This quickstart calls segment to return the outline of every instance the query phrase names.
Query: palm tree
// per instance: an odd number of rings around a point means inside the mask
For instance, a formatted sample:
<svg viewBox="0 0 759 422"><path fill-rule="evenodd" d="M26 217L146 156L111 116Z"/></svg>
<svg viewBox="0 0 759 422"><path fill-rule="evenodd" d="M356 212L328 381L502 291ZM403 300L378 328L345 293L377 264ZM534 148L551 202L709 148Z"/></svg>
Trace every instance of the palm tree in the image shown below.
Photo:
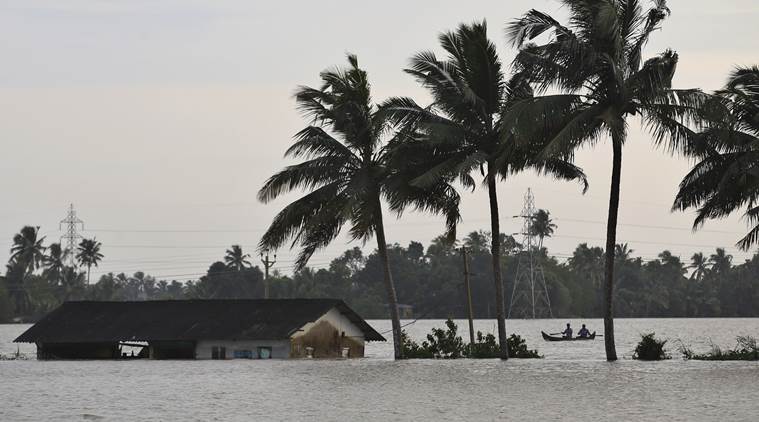
<svg viewBox="0 0 759 422"><path fill-rule="evenodd" d="M709 261L711 265L711 270L719 274L724 273L730 270L732 266L732 255L727 254L724 248L716 248L715 253L710 256Z"/></svg>
<svg viewBox="0 0 759 422"><path fill-rule="evenodd" d="M694 254L691 258L691 263L689 266L689 268L693 269L690 279L701 282L709 271L709 263L705 256L700 252Z"/></svg>
<svg viewBox="0 0 759 422"><path fill-rule="evenodd" d="M61 276L60 295L64 301L81 299L84 293L85 287L85 283L84 274L76 268L72 266L65 266L62 271Z"/></svg>
<svg viewBox="0 0 759 422"><path fill-rule="evenodd" d="M520 122L520 127L527 131L530 127L543 131L547 146L542 154L568 153L585 144L595 145L603 136L610 136L613 153L605 254L604 297L605 301L604 318L606 355L609 362L617 359L614 340L613 305L614 254L619 203L622 149L627 137L627 121L630 116L639 116L658 144L667 142L671 151L691 152L689 125L698 119L698 111L707 96L697 90L672 90L671 83L678 59L676 52L668 50L643 62L642 51L650 36L670 13L665 0L656 0L646 12L638 0L562 0L569 15L569 25L563 25L546 13L533 10L509 24L507 33L514 45L523 47L515 60L516 68L537 85L539 90L558 89L561 93L528 99L512 109L510 119ZM529 42L544 34L551 35L545 43L538 45Z"/></svg>
<svg viewBox="0 0 759 422"><path fill-rule="evenodd" d="M557 227L550 217L550 211L539 209L532 218L531 224L530 228L533 236L538 236L539 240L538 250L542 249L543 241L545 237L551 237Z"/></svg>
<svg viewBox="0 0 759 422"><path fill-rule="evenodd" d="M250 268L252 265L248 259L251 256L248 254L244 254L242 250L240 245L232 245L231 249L226 250L226 255L224 259L226 264L227 268L234 269L237 271L241 271L245 268Z"/></svg>
<svg viewBox="0 0 759 422"><path fill-rule="evenodd" d="M344 225L349 224L351 239L366 241L375 235L379 254L383 266L384 283L392 322L395 358L402 359L401 329L395 287L390 270L381 201L386 200L390 210L400 214L409 205L421 210L446 214L449 239L455 238L455 228L458 221L458 195L448 183L438 183L424 189L409 185L406 181L413 179L414 166L396 166L391 164L401 158L393 154L393 139L386 145L383 138L391 130L390 124L372 103L367 73L359 67L356 56L348 55L348 68L334 68L321 73L322 84L321 88L299 87L295 96L298 107L313 123L295 135L295 142L285 155L306 158L304 162L290 166L269 178L258 194L259 201L268 202L292 190L305 189L309 192L280 211L260 241L260 248L277 249L290 239L302 248L295 263L298 270L303 269L314 252L326 246L338 236Z"/></svg>
<svg viewBox="0 0 759 422"><path fill-rule="evenodd" d="M746 208L745 217L753 227L737 244L741 249L746 250L759 241L759 176L757 172L759 168L759 66L737 68L731 74L725 87L715 93L716 99L711 104L709 112L705 113L706 127L696 135L705 151L701 159L685 177L681 183L673 208L681 210L697 208L697 216L694 222L694 229L698 228L708 219L723 218L739 209Z"/></svg>
<svg viewBox="0 0 759 422"><path fill-rule="evenodd" d="M91 268L93 265L97 267L104 255L100 253L101 243L96 241L95 239L83 239L78 246L77 250L76 259L81 265L85 265L88 269L87 274L87 284L90 284L90 276Z"/></svg>
<svg viewBox="0 0 759 422"><path fill-rule="evenodd" d="M48 281L57 285L61 283L61 276L65 267L66 251L62 249L60 243L52 243L47 249L47 255L43 257L43 263L45 268L43 275Z"/></svg>
<svg viewBox="0 0 759 422"><path fill-rule="evenodd" d="M627 261L630 257L634 250L629 248L628 243L618 244L615 247L615 258L621 262Z"/></svg>
<svg viewBox="0 0 759 422"><path fill-rule="evenodd" d="M26 226L21 229L20 233L16 234L13 239L13 244L11 248L11 254L10 261L18 263L23 268L25 272L31 272L38 268L43 261L45 248L43 244L45 237L38 238L39 232L39 227Z"/></svg>
<svg viewBox="0 0 759 422"><path fill-rule="evenodd" d="M480 230L471 232L464 238L463 242L463 246L471 252L476 254L484 252L488 250L491 240L492 236L488 233Z"/></svg>
<svg viewBox="0 0 759 422"><path fill-rule="evenodd" d="M428 107L421 107L411 98L394 98L385 103L384 108L396 122L417 128L419 132L406 140L404 148L421 151L427 162L417 166L426 169L423 175L411 182L415 185L424 186L446 177L455 177L464 187L473 189L478 185L472 174L478 173L482 176L489 195L492 271L496 297L496 309L501 357L507 360L508 354L506 341L504 291L500 265L501 251L497 187L499 180L529 168L565 179L578 179L585 183L585 177L581 170L564 159L550 158L539 161L531 160L537 147L533 144L512 142L517 135L504 116L513 104L522 99L532 97L532 89L521 75L506 78L494 44L487 38L487 24L483 23L461 24L456 31L440 34L439 41L449 57L441 60L431 51L420 52L411 59L411 67L405 71L415 77L431 94L434 103Z"/></svg>

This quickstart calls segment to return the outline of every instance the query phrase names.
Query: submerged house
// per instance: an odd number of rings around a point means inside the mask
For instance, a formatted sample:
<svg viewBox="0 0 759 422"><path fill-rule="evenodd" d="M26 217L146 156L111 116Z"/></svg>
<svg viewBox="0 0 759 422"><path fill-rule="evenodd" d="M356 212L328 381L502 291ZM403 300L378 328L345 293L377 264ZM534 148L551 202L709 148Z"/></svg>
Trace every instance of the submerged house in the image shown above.
<svg viewBox="0 0 759 422"><path fill-rule="evenodd" d="M65 303L47 315L17 338L15 342L36 343L38 359L116 359L127 356L122 350L125 346L136 347L141 350L136 357L163 359L304 358L363 357L365 342L386 340L340 299L255 299L250 300L182 300L127 302L79 301Z"/></svg>

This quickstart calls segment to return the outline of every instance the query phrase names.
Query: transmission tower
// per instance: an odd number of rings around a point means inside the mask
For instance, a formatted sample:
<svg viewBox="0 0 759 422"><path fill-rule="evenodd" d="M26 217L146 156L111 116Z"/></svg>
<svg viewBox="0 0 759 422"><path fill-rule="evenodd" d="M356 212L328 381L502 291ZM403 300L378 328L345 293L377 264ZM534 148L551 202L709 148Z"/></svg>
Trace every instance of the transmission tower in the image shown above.
<svg viewBox="0 0 759 422"><path fill-rule="evenodd" d="M59 230L63 230L64 234L61 238L61 243L65 244L64 255L69 266L76 267L75 250L77 245L82 238L78 231L79 227L84 231L84 222L76 216L76 212L72 203L70 206L66 218L59 223Z"/></svg>
<svg viewBox="0 0 759 422"><path fill-rule="evenodd" d="M535 253L537 244L533 227L536 211L532 191L528 188L524 198L524 205L521 214L514 217L523 219L523 226L521 234L523 238L522 247L519 253L516 273L509 306L508 317L531 318L553 318L542 264Z"/></svg>

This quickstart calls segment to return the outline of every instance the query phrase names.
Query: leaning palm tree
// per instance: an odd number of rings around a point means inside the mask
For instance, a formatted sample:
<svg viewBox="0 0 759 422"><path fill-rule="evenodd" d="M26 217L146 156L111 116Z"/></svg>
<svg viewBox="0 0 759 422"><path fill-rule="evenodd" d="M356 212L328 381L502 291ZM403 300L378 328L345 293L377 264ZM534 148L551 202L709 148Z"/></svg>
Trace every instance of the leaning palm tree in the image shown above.
<svg viewBox="0 0 759 422"><path fill-rule="evenodd" d="M248 258L250 258L250 254L244 254L242 250L240 245L232 245L231 249L226 250L226 254L224 259L227 267L231 269L235 269L237 271L241 271L246 268L250 268L252 265Z"/></svg>
<svg viewBox="0 0 759 422"><path fill-rule="evenodd" d="M52 243L47 249L47 254L43 258L44 270L43 275L48 281L58 285L61 283L61 276L64 270L67 251L63 249L59 243Z"/></svg>
<svg viewBox="0 0 759 422"><path fill-rule="evenodd" d="M314 252L326 246L338 236L344 225L350 225L350 235L353 239L366 241L375 235L379 254L383 267L384 282L393 330L395 359L403 358L400 321L397 306L397 298L389 264L382 208L382 200L386 200L390 210L399 213L409 206L422 210L447 214L448 238L455 238L455 227L458 220L458 195L448 183L438 183L424 190L407 184L415 169L411 166L390 166L400 158L393 155L391 145L383 141L391 126L373 104L366 72L359 67L357 57L348 55L348 68L334 68L321 73L322 84L321 88L299 87L295 96L298 107L313 123L295 135L295 143L286 151L288 156L306 158L304 162L290 166L269 178L257 195L262 202L269 202L290 191L304 189L308 191L304 196L288 205L279 212L260 241L260 248L277 249L292 238L292 246L299 245L301 250L296 261L296 269L303 269Z"/></svg>
<svg viewBox="0 0 759 422"><path fill-rule="evenodd" d="M643 49L652 34L670 13L664 0L654 0L651 8L644 10L639 0L562 0L569 15L569 25L564 25L544 12L533 10L508 25L507 33L514 45L522 48L514 62L517 70L527 75L543 93L551 89L561 92L525 101L513 108L510 120L520 121L519 128L542 130L547 145L542 154L566 153L585 145L593 145L605 137L611 138L612 169L606 238L604 288L604 324L606 355L609 361L618 359L614 343L613 306L614 254L619 203L622 150L627 137L628 117L640 116L646 128L650 130L657 144L667 144L671 151L691 152L689 126L698 120L698 111L707 96L697 90L672 90L671 83L678 59L677 54L670 49L643 62ZM544 34L550 35L544 43L538 45L530 42Z"/></svg>
<svg viewBox="0 0 759 422"><path fill-rule="evenodd" d="M532 218L530 229L533 236L538 236L539 240L538 249L542 249L543 241L545 237L552 237L557 226L550 217L550 211L539 209Z"/></svg>
<svg viewBox="0 0 759 422"><path fill-rule="evenodd" d="M77 247L77 253L75 257L80 264L86 266L88 270L87 273L87 283L90 284L90 276L91 268L94 264L96 268L104 255L100 253L101 243L96 241L95 239L83 239Z"/></svg>
<svg viewBox="0 0 759 422"><path fill-rule="evenodd" d="M504 116L513 104L532 95L532 89L522 75L506 76L494 44L488 39L486 23L462 24L454 31L441 34L439 40L448 57L441 59L431 51L420 52L411 59L411 67L405 71L415 77L431 94L434 103L424 108L409 98L393 98L382 106L396 123L417 128L415 136L409 137L402 148L411 152L403 155L413 157L417 151L425 159L415 163L415 167L427 170L411 183L423 187L447 177L455 177L464 187L474 189L478 184L473 175L479 173L488 192L491 226L491 252L500 352L503 359L508 358L505 325L504 287L501 272L501 243L497 189L498 181L526 169L532 169L566 179L578 179L585 183L585 177L581 170L562 157L533 160L539 148L537 144L513 142L516 134L510 123Z"/></svg>
<svg viewBox="0 0 759 422"><path fill-rule="evenodd" d="M741 249L746 250L759 241L759 66L737 68L731 73L727 85L715 94L715 99L705 114L706 127L696 135L705 151L701 159L685 177L681 183L673 208L681 210L696 208L697 214L694 224L694 229L700 228L707 219L723 218L740 209L746 209L745 216L752 229L737 243Z"/></svg>
<svg viewBox="0 0 759 422"><path fill-rule="evenodd" d="M10 261L16 263L22 267L25 272L32 272L40 267L44 259L44 254L45 248L43 244L45 237L39 237L39 227L25 226L20 232L13 237L13 244L11 248L11 254Z"/></svg>

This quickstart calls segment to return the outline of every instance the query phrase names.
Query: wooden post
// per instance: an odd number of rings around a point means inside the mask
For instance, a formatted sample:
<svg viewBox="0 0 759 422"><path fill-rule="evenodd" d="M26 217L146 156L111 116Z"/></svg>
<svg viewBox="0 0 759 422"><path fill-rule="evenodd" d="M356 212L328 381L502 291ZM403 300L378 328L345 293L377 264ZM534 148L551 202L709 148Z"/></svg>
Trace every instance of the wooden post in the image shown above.
<svg viewBox="0 0 759 422"><path fill-rule="evenodd" d="M467 300L467 308L469 328L470 340L470 347L475 344L475 336L473 322L473 318L472 301L470 285L469 275L469 268L467 252L466 248L462 247L462 254L464 262L464 278Z"/></svg>

